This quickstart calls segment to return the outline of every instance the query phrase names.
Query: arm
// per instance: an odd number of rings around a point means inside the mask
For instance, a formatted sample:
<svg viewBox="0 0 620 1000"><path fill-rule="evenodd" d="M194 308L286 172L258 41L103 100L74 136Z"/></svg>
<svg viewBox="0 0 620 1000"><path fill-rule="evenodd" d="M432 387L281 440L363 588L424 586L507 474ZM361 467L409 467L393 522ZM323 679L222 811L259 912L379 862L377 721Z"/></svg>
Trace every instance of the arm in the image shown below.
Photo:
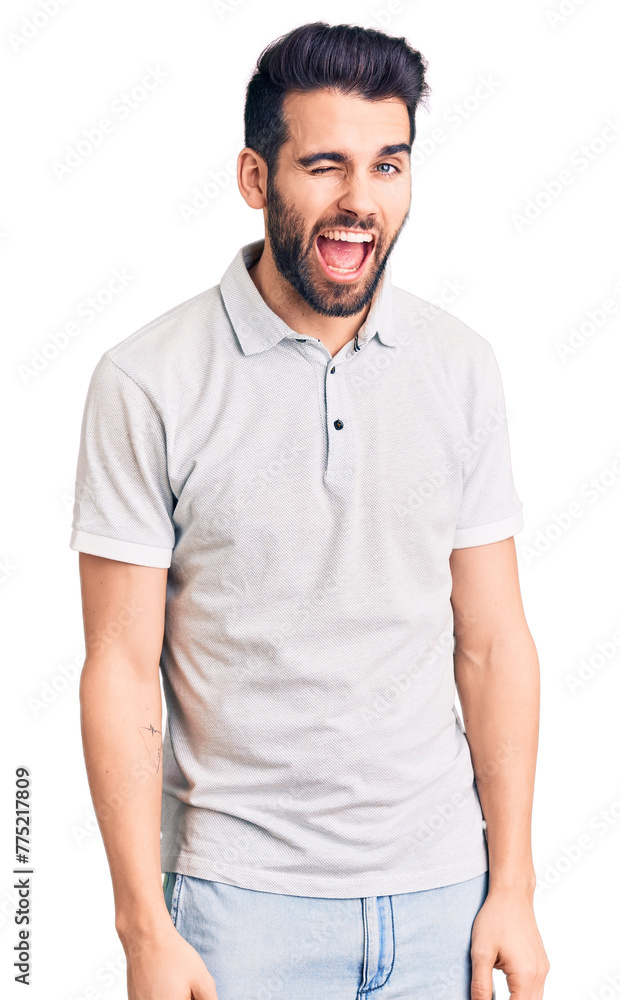
<svg viewBox="0 0 620 1000"><path fill-rule="evenodd" d="M484 987L476 997L491 998L491 968L503 968L514 995L539 998L549 965L534 919L533 898L536 881L531 848L531 819L538 738L540 681L537 652L525 618L520 591L514 537L497 542L453 550L450 560L453 581L452 600L455 625L455 677L481 805L486 822L489 857L489 891L473 941L472 956L479 950L472 981L481 980Z"/></svg>
<svg viewBox="0 0 620 1000"><path fill-rule="evenodd" d="M162 709L159 678L159 663L164 630L167 569L137 565L79 552L86 653L80 684L81 727L88 780L111 872L116 915L116 929L128 959L129 1000L147 995L150 1000L185 1000L191 984L194 996L210 1000L215 997L212 979L199 956L174 928L164 900L160 868L160 834L162 783Z"/></svg>
<svg viewBox="0 0 620 1000"><path fill-rule="evenodd" d="M88 780L111 871L118 933L121 937L133 929L147 932L169 919L163 895L160 870L162 708L159 679L159 657L162 644L167 570L134 565L84 553L79 556L86 651L86 657L80 680L80 697L82 736Z"/></svg>
<svg viewBox="0 0 620 1000"><path fill-rule="evenodd" d="M450 562L453 580L452 600L455 623L455 679L463 714L481 806L486 821L489 856L490 891L503 888L517 889L529 896L533 895L536 882L531 850L531 819L538 738L540 677L537 652L524 615L518 580L514 538L491 544L453 550Z"/></svg>

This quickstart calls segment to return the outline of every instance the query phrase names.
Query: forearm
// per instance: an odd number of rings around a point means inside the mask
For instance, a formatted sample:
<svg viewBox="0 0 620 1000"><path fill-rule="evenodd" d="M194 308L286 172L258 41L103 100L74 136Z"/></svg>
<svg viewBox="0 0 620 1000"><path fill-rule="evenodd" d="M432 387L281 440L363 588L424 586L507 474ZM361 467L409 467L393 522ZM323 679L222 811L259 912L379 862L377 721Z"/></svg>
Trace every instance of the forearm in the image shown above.
<svg viewBox="0 0 620 1000"><path fill-rule="evenodd" d="M116 929L123 943L133 936L145 936L170 922L163 895L160 868L160 835L162 780L162 708L158 674L146 681L126 660L100 661L87 659L81 675L80 692L82 738L89 785L111 872L116 914Z"/></svg>
<svg viewBox="0 0 620 1000"><path fill-rule="evenodd" d="M535 882L531 845L531 823L540 711L540 676L537 652L529 630L525 627L512 633L483 654L455 649L455 677L481 805L486 822L489 857L489 890L514 890L533 895Z"/></svg>

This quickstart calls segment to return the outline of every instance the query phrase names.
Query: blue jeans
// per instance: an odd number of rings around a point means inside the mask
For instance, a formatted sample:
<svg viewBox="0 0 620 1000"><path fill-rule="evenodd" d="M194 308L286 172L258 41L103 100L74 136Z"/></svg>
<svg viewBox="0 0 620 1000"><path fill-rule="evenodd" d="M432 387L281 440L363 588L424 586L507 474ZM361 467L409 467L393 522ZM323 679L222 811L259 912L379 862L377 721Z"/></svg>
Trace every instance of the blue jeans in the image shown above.
<svg viewBox="0 0 620 1000"><path fill-rule="evenodd" d="M389 896L357 898L326 898L279 894L248 889L178 873L166 873L164 881L165 903L177 930L199 953L215 982L218 1000L440 1000L471 1000L471 926L488 893L487 872L471 879L444 887Z"/></svg>

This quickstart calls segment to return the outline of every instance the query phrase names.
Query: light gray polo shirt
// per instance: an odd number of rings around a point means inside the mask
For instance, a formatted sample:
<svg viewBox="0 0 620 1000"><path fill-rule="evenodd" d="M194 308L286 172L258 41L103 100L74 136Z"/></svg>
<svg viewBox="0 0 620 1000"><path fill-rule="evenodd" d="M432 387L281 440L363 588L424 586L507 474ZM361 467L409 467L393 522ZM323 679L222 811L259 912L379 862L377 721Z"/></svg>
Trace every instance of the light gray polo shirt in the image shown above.
<svg viewBox="0 0 620 1000"><path fill-rule="evenodd" d="M78 460L71 548L131 563L169 568L161 670L168 713L163 748L162 869L264 891L322 897L385 895L434 888L478 876L489 868L486 839L468 744L455 705L450 558L451 549L505 540L523 527L522 506L513 482L502 382L491 343L456 318L393 284L388 262L364 327L333 358L318 338L301 337L268 308L247 272L264 248L262 239L241 248L217 284L162 315L103 353L93 372L86 397Z"/></svg>

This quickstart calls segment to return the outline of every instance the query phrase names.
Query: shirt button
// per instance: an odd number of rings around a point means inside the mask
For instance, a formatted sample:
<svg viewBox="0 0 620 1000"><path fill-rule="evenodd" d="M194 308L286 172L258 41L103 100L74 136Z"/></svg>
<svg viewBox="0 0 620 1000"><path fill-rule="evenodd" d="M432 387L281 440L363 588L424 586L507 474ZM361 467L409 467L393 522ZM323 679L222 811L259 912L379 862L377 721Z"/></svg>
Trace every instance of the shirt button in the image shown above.
<svg viewBox="0 0 620 1000"><path fill-rule="evenodd" d="M344 426L343 422L339 419L335 421L334 422L334 427L338 430L342 429Z"/></svg>

